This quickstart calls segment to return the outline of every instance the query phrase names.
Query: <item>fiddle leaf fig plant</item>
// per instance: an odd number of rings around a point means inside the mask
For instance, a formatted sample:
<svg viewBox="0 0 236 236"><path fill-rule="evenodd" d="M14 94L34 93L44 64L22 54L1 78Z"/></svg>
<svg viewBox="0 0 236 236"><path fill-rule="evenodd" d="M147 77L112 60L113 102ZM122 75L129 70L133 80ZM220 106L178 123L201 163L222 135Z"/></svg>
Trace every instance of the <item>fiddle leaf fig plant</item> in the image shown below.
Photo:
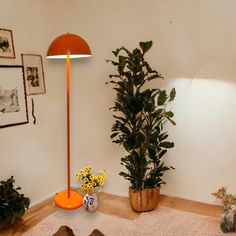
<svg viewBox="0 0 236 236"><path fill-rule="evenodd" d="M21 194L17 191L21 189L20 187L14 188L14 183L15 181L12 175L10 178L5 181L1 181L0 184L0 219L1 219L7 223L10 224L14 223L17 219L19 219L25 214L25 210L29 208L30 201L31 200L23 195L25 194Z"/></svg>
<svg viewBox="0 0 236 236"><path fill-rule="evenodd" d="M125 167L127 171L122 171L118 173L130 182L132 191L139 191L146 188L152 188L159 187L165 183L162 178L165 171L175 168L171 166L166 166L163 160L164 155L167 153L167 149L174 147L174 143L167 140L169 134L164 130L164 126L167 120L173 125L175 125L174 117L174 113L168 109L168 104L175 100L176 92L174 88L168 93L164 90L157 88L148 88L148 83L153 80L158 79L163 79L162 75L155 70L152 69L144 57L152 45L152 41L138 43L139 47L130 52L126 47L121 47L112 52L117 60L107 60L107 62L112 64L116 69L118 73L109 75L110 80L107 83L112 85L116 92L116 96L114 106L110 108L114 113L115 122L112 127L112 131L111 138L113 142L123 146L127 153L127 155L121 158L121 164Z"/></svg>

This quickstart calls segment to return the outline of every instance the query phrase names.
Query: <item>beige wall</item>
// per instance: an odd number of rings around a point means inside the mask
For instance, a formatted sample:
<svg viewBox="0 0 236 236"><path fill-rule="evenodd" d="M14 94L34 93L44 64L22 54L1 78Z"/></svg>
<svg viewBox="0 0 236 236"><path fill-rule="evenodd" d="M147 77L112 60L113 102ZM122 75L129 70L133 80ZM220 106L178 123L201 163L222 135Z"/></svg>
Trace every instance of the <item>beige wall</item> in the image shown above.
<svg viewBox="0 0 236 236"><path fill-rule="evenodd" d="M166 155L166 161L177 169L164 175L167 185L162 187L162 191L167 194L205 202L216 203L210 193L222 185L228 186L231 192L236 193L236 181L234 168L236 148L234 144L236 139L236 86L235 82L236 76L236 30L235 26L236 16L236 2L232 0L204 0L200 1L190 0L157 0L122 0L118 1L102 0L97 1L73 0L44 0L39 1L21 0L1 0L0 15L1 27L13 30L17 58L13 60L1 60L3 64L21 64L20 53L34 53L43 55L47 91L45 95L33 96L38 123L34 126L30 115L30 124L1 129L0 139L1 147L0 170L0 180L14 174L18 185L22 186L24 192L35 203L64 187L66 182L65 161L66 156L65 95L65 61L50 61L45 58L47 48L52 39L61 34L67 32L79 34L87 40L93 53L93 58L72 62L72 104L71 109L72 141L71 145L72 161L72 185L77 186L74 176L75 172L85 165L93 165L96 170L103 168L107 170L109 179L105 191L123 195L127 194L128 183L117 174L121 171L120 158L124 153L123 149L110 142L110 129L113 123L112 114L108 109L113 104L114 94L110 87L104 85L109 74L114 72L112 67L105 63L105 59L112 59L111 51L122 45L132 49L137 46L139 41L153 40L154 46L147 56L152 67L164 75L165 81L158 81L152 85L168 89L175 87L177 91L177 98L171 107L176 115L177 127L168 127L172 139L177 146Z"/></svg>

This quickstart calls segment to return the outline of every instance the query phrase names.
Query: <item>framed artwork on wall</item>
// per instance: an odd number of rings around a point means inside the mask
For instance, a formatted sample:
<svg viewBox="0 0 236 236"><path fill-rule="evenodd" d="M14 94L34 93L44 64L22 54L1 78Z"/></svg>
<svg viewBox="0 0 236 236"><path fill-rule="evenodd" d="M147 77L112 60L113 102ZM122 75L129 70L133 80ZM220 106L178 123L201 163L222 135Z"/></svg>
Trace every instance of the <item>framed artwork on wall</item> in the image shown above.
<svg viewBox="0 0 236 236"><path fill-rule="evenodd" d="M0 58L10 58L14 59L15 58L15 54L13 38L12 31L7 29L4 29L0 28Z"/></svg>
<svg viewBox="0 0 236 236"><path fill-rule="evenodd" d="M25 82L26 90L26 94L29 95L41 94L46 93L45 83L44 76L43 64L41 55L29 54L21 54L22 62L24 69Z"/></svg>
<svg viewBox="0 0 236 236"><path fill-rule="evenodd" d="M28 118L28 114L26 97L26 93L24 79L23 70L23 66L4 65L0 65L0 128L8 127L10 126L24 124L29 122Z"/></svg>

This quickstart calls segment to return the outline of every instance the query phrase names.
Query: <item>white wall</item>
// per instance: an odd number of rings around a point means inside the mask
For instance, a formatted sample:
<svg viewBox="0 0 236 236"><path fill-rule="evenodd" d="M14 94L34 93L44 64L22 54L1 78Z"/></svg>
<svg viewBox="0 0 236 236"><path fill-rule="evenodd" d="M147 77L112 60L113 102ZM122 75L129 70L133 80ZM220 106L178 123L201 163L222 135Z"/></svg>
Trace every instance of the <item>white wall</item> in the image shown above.
<svg viewBox="0 0 236 236"><path fill-rule="evenodd" d="M72 112L71 116L72 130L72 185L77 186L73 173L85 165L93 165L96 170L103 168L107 170L109 179L105 191L123 195L127 194L128 183L117 174L121 171L120 158L125 152L110 140L110 129L113 123L112 114L108 109L113 103L114 93L110 87L105 85L109 74L115 72L112 66L105 63L105 59L113 59L111 51L123 45L131 49L135 48L139 41L152 40L154 44L147 57L152 67L164 75L165 81L158 81L152 85L168 89L175 87L177 91L177 98L171 107L176 115L177 127L167 127L176 145L165 158L168 163L175 166L176 170L165 174L166 185L161 190L167 194L205 202L216 203L210 193L223 185L228 186L230 191L236 193L236 184L234 167L236 147L235 146L236 86L235 82L236 74L235 64L236 60L236 31L235 26L236 14L236 2L232 0L204 0L200 1L188 0L165 1L143 0L97 1L73 0L67 1L59 0L55 1L49 0L33 1L1 0L0 15L1 27L13 30L17 59L13 60L1 60L3 64L21 64L19 53L37 53L45 56L50 41L58 35L67 32L79 34L86 39L90 46L93 54L93 58L72 62ZM64 66L64 61L51 61L44 59L45 76L47 91L45 95L34 96L38 123L34 126L30 116L30 124L1 129L0 141L1 145L0 172L1 179L14 174L18 183L34 203L65 186L65 162L66 154Z"/></svg>

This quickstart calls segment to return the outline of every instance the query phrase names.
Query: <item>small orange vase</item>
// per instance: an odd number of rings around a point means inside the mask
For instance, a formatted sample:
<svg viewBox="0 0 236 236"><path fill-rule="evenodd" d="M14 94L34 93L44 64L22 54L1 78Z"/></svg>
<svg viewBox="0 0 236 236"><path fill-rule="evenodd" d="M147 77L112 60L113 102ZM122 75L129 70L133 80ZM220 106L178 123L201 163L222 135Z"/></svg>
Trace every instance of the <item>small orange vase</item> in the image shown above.
<svg viewBox="0 0 236 236"><path fill-rule="evenodd" d="M160 188L153 188L145 189L136 192L129 188L129 195L131 207L136 211L138 212L142 212L151 211L157 207L159 203Z"/></svg>

